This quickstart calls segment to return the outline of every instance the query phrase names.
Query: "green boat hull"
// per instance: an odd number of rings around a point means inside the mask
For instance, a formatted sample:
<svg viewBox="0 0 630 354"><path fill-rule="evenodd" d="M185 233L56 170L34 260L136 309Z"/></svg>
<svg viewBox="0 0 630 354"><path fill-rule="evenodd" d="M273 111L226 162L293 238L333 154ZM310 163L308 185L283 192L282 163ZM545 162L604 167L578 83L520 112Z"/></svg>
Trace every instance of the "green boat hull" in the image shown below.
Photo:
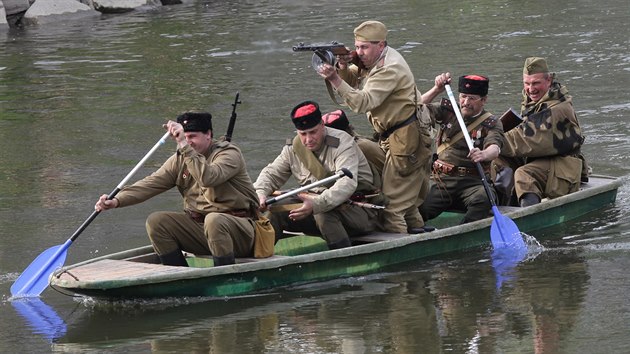
<svg viewBox="0 0 630 354"><path fill-rule="evenodd" d="M220 267L208 267L209 259L193 258L189 262L193 267L170 267L154 264L148 274L137 276L102 276L86 280L78 274L92 274L90 269L118 269L122 263L134 268L143 264L142 260L155 259L152 248L148 246L93 259L60 269L51 278L51 286L66 292L100 298L149 298L190 296L227 297L272 291L279 287L367 274L380 271L390 266L459 251L489 247L491 218L457 226L460 216L447 212L441 219L434 222L441 228L430 233L414 235L381 234L383 241L370 242L343 249L328 251L320 237L298 236L280 240L276 246L276 257ZM538 230L561 224L613 204L621 182L615 178L595 175L586 187L575 193L527 208L502 208L501 213L515 221L521 231L530 234Z"/></svg>

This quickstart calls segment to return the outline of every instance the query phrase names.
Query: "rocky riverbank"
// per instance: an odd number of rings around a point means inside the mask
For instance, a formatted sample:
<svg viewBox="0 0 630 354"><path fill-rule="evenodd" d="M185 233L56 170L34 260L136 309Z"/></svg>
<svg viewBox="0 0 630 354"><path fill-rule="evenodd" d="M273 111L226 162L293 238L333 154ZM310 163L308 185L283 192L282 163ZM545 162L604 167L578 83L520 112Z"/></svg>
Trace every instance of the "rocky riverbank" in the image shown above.
<svg viewBox="0 0 630 354"><path fill-rule="evenodd" d="M71 20L79 20L89 18L97 18L103 13L121 13L133 11L139 8L181 4L192 0L0 0L0 31L24 26L41 25L45 24Z"/></svg>

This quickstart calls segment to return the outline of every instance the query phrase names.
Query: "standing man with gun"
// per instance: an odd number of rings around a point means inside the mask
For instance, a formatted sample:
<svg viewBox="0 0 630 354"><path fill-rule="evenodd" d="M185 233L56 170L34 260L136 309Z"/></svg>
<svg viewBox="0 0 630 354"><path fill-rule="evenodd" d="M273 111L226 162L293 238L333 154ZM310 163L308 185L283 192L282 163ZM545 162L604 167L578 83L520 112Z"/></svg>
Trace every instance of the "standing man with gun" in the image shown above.
<svg viewBox="0 0 630 354"><path fill-rule="evenodd" d="M357 113L366 113L368 119L379 136L380 144L386 155L382 178L382 191L390 202L383 213L382 227L386 232L407 233L425 233L424 222L417 208L424 201L429 185L429 161L432 154L428 124L420 122L416 113L418 108L422 103L431 101L436 95L444 90L444 86L450 79L449 73L436 76L434 88L422 96L417 89L413 74L402 55L387 45L387 29L383 23L376 21L365 21L354 29L356 55L365 69L350 63L350 56L337 56L337 64L322 63L318 68L318 73L329 82L348 107Z"/></svg>

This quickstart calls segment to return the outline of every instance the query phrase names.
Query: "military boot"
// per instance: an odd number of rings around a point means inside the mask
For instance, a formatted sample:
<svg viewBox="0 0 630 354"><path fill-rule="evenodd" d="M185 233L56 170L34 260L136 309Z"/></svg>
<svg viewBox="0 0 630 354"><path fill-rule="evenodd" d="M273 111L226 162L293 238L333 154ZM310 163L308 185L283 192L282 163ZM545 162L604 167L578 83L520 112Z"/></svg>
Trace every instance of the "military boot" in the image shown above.
<svg viewBox="0 0 630 354"><path fill-rule="evenodd" d="M328 246L329 250L338 249L352 246L351 241L347 238L346 238L339 241L331 243L328 243Z"/></svg>
<svg viewBox="0 0 630 354"><path fill-rule="evenodd" d="M230 255L222 256L213 256L213 262L215 267L218 266L228 265L235 264L235 258L233 253L228 254Z"/></svg>
<svg viewBox="0 0 630 354"><path fill-rule="evenodd" d="M533 193L526 193L521 196L520 201L520 206L522 207L526 207L541 203L541 200L539 196Z"/></svg>
<svg viewBox="0 0 630 354"><path fill-rule="evenodd" d="M182 253L179 249L178 249L174 251L163 255L158 255L160 261L163 265L176 266L182 266L187 267L188 265L185 258Z"/></svg>

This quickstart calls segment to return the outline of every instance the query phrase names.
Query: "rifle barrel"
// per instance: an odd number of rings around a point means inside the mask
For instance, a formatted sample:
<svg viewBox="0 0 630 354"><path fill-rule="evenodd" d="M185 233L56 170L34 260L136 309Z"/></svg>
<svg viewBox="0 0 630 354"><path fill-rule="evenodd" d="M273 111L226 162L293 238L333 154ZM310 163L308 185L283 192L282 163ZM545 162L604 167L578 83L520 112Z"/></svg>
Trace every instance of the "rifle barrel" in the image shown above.
<svg viewBox="0 0 630 354"><path fill-rule="evenodd" d="M232 135L234 130L235 122L237 117L236 110L237 105L241 103L241 101L239 101L240 92L237 91L235 99L233 104L232 105L233 107L225 138L226 141L231 141Z"/></svg>

